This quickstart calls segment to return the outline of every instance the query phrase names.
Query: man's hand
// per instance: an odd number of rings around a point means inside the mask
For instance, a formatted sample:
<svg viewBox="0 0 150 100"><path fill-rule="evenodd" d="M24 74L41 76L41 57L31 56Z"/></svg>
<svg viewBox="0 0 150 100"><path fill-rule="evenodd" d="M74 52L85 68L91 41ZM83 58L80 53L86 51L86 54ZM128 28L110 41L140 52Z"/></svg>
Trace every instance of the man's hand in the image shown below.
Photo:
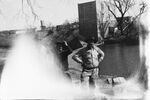
<svg viewBox="0 0 150 100"><path fill-rule="evenodd" d="M103 59L103 58L102 56L99 60L100 63Z"/></svg>
<svg viewBox="0 0 150 100"><path fill-rule="evenodd" d="M83 64L83 62L78 55L75 55L71 58L78 63Z"/></svg>

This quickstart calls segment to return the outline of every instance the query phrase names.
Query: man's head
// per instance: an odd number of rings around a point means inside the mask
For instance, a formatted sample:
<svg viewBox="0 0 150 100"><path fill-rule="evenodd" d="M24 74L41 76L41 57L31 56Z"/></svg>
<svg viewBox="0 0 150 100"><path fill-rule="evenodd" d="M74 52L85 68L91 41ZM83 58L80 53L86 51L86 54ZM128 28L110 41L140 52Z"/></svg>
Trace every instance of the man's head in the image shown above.
<svg viewBox="0 0 150 100"><path fill-rule="evenodd" d="M89 47L93 47L94 45L95 40L93 36L92 38L89 38L86 40L88 48Z"/></svg>

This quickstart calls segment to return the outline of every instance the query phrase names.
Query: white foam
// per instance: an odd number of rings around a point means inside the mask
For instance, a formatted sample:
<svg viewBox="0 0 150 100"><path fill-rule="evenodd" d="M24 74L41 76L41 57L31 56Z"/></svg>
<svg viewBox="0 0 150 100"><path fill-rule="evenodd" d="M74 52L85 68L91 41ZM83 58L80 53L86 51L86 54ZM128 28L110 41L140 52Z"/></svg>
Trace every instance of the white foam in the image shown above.
<svg viewBox="0 0 150 100"><path fill-rule="evenodd" d="M54 54L51 50L51 48L47 47L44 45L39 42L41 41L36 40L35 36L30 34L22 34L16 39L13 47L10 51L5 64L2 75L0 89L1 98L6 99L30 99L34 98L43 99L61 99L65 98L65 99L73 97L73 95L79 94L82 91L75 88L69 83L67 79L65 79L61 71L58 67L57 63L57 59L55 59L55 55Z"/></svg>

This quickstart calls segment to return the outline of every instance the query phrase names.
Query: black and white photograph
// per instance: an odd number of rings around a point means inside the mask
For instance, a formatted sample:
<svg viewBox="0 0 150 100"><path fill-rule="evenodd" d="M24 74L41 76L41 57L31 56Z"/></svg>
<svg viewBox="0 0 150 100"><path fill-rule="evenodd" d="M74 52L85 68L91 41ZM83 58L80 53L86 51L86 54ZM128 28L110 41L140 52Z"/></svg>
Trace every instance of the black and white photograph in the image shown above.
<svg viewBox="0 0 150 100"><path fill-rule="evenodd" d="M0 76L0 99L5 100L13 100L11 99L26 100L30 99L37 100L112 100L150 100L150 39L149 33L150 29L150 22L149 18L150 14L150 4L149 0L0 0Z"/></svg>

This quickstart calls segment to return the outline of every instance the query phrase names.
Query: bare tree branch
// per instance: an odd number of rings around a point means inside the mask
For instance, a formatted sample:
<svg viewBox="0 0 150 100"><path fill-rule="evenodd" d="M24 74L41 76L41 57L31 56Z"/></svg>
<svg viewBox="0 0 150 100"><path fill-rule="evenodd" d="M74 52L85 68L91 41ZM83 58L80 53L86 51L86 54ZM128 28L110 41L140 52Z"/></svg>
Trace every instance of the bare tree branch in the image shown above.
<svg viewBox="0 0 150 100"><path fill-rule="evenodd" d="M120 1L116 0L112 0L114 1L115 8L116 6L117 8L121 14L123 14L122 9L122 7L120 7L121 3L120 5ZM119 6L117 4L118 2Z"/></svg>
<svg viewBox="0 0 150 100"><path fill-rule="evenodd" d="M109 6L107 6L109 11L112 13L115 18L117 18L117 17L113 11L111 10Z"/></svg>
<svg viewBox="0 0 150 100"><path fill-rule="evenodd" d="M146 6L147 8L147 4L144 2L143 2L139 5L143 6L140 8L140 13L144 13L145 11Z"/></svg>
<svg viewBox="0 0 150 100"><path fill-rule="evenodd" d="M148 5L144 2L143 2L139 5L143 6L140 8L140 10L139 14L134 17L134 21L135 20L139 17L144 13L147 12L145 10L147 6Z"/></svg>
<svg viewBox="0 0 150 100"><path fill-rule="evenodd" d="M24 11L24 0L22 0L22 12L26 17L26 13Z"/></svg>
<svg viewBox="0 0 150 100"><path fill-rule="evenodd" d="M125 14L130 8L134 5L132 0L123 0L125 5L125 8L123 13Z"/></svg>
<svg viewBox="0 0 150 100"><path fill-rule="evenodd" d="M31 2L31 0L26 0L22 0L22 11L24 15L25 13L25 17L27 15L24 11L24 1L26 1L26 2L30 9L33 16L34 16L34 20L35 20L39 17L38 16L35 11Z"/></svg>
<svg viewBox="0 0 150 100"><path fill-rule="evenodd" d="M27 4L28 4L34 17L34 19L38 18L38 17L33 8L33 6L30 0L27 0Z"/></svg>
<svg viewBox="0 0 150 100"><path fill-rule="evenodd" d="M130 0L129 1L127 0L128 1L124 0L123 1L125 4L125 8L123 12L124 15L128 10L129 8L128 5L129 7L129 2Z"/></svg>
<svg viewBox="0 0 150 100"><path fill-rule="evenodd" d="M0 13L2 16L2 11L0 7ZM2 3L2 0L0 0L0 3Z"/></svg>
<svg viewBox="0 0 150 100"><path fill-rule="evenodd" d="M108 2L104 2L108 9L113 15L117 20L117 17L114 12L110 9L110 6L106 3Z"/></svg>

